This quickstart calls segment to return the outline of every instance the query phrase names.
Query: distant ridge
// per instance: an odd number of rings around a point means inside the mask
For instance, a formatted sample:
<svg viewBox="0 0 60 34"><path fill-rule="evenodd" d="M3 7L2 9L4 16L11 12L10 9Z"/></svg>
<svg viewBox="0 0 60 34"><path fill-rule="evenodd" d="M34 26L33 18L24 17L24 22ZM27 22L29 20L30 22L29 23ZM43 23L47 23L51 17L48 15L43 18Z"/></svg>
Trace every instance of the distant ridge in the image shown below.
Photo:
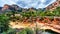
<svg viewBox="0 0 60 34"><path fill-rule="evenodd" d="M56 2L55 2L50 5L46 7L46 10L53 10L57 8L59 5L60 7L60 0L56 0Z"/></svg>
<svg viewBox="0 0 60 34"><path fill-rule="evenodd" d="M14 10L16 11L23 10L25 11L30 9L35 10L42 10L40 9L42 8L37 9L32 7L27 9L28 8L23 8L18 6L18 5L13 4L11 5L6 4L2 7L0 7L0 11L5 11L5 10L9 11ZM56 6L57 8L60 4L60 0L55 0L57 1L53 3L45 8L42 9L43 10L52 10L56 9Z"/></svg>

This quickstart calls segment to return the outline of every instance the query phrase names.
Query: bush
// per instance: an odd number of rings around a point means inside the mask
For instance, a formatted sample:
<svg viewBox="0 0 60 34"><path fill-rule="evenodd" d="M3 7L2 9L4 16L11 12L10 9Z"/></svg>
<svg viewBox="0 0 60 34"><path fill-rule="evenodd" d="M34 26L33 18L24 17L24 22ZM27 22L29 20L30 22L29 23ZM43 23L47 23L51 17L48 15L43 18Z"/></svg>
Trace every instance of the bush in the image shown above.
<svg viewBox="0 0 60 34"><path fill-rule="evenodd" d="M9 34L16 34L16 29L14 29L8 28L10 29L6 32Z"/></svg>
<svg viewBox="0 0 60 34"><path fill-rule="evenodd" d="M23 30L18 33L20 34L34 34L34 31L33 30L29 28L27 28L23 29Z"/></svg>
<svg viewBox="0 0 60 34"><path fill-rule="evenodd" d="M1 16L0 14L0 33L1 33L8 30L9 26L8 27L9 23L9 17L6 16L2 14Z"/></svg>
<svg viewBox="0 0 60 34"><path fill-rule="evenodd" d="M34 34L34 31L32 29L28 28L24 29L26 30L27 34Z"/></svg>
<svg viewBox="0 0 60 34"><path fill-rule="evenodd" d="M23 30L18 33L19 34L27 34L25 30Z"/></svg>

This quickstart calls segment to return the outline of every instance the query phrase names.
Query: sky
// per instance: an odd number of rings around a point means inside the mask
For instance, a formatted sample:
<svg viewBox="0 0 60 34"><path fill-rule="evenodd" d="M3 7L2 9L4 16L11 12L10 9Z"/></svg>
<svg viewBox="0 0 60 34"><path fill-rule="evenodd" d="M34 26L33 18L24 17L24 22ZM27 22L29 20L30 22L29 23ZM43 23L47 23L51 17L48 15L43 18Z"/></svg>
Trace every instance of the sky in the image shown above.
<svg viewBox="0 0 60 34"><path fill-rule="evenodd" d="M10 5L15 4L23 8L28 8L33 7L38 9L39 8L44 8L48 6L57 0L0 0L0 4L1 8L4 4L9 4Z"/></svg>

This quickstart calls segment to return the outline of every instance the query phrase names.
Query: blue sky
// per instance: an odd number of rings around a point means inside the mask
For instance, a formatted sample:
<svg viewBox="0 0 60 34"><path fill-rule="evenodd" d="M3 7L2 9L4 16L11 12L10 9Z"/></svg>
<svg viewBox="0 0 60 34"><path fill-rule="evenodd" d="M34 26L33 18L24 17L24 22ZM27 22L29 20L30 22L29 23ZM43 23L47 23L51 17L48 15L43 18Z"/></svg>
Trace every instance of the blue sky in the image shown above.
<svg viewBox="0 0 60 34"><path fill-rule="evenodd" d="M17 4L19 6L23 8L28 8L33 7L38 9L39 8L44 8L56 1L57 0L0 0L0 6L3 6L5 4L9 4L9 5L13 4Z"/></svg>

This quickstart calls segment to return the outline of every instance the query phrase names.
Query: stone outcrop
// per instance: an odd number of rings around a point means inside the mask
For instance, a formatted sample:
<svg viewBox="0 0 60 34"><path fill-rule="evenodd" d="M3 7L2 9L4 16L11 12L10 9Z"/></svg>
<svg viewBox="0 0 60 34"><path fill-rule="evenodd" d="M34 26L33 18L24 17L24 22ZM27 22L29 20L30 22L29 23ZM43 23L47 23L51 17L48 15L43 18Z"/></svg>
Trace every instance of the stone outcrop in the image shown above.
<svg viewBox="0 0 60 34"><path fill-rule="evenodd" d="M5 4L2 9L2 11L7 11L5 10L9 11L13 11L12 10L16 11L22 9L20 7L14 4L11 5Z"/></svg>
<svg viewBox="0 0 60 34"><path fill-rule="evenodd" d="M56 0L56 2L55 2L50 5L46 7L46 10L49 10L53 11L55 9L59 6L60 6L60 0Z"/></svg>
<svg viewBox="0 0 60 34"><path fill-rule="evenodd" d="M28 22L28 20L25 20L25 22L21 21L23 22L17 22L19 21L14 22L10 22L10 27L20 29L20 28L24 28L28 27L33 29L34 31L35 28L44 29L44 30L49 29L58 33L60 33L60 18L56 17L57 18L53 18L51 21L50 18L45 18L42 20L38 18L37 18L35 22L33 19L32 23ZM27 21L27 22L26 23L26 21Z"/></svg>

